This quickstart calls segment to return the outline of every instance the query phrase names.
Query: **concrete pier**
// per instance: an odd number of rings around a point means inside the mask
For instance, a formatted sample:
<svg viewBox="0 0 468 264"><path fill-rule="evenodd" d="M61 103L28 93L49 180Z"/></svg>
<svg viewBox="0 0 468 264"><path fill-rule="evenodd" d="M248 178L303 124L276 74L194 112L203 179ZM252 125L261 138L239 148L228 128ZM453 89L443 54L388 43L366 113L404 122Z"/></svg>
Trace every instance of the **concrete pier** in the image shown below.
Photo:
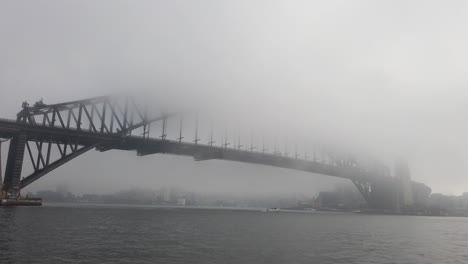
<svg viewBox="0 0 468 264"><path fill-rule="evenodd" d="M0 206L41 206L42 204L42 199L40 198L28 198L20 199L22 198L18 199L0 199Z"/></svg>

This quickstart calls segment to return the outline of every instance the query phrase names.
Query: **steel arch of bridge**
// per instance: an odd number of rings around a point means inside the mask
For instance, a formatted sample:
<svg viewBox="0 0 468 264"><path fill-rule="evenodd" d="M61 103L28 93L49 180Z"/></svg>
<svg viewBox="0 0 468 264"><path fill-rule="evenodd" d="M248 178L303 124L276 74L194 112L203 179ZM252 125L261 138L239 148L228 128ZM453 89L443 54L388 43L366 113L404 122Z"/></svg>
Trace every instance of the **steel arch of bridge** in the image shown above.
<svg viewBox="0 0 468 264"><path fill-rule="evenodd" d="M20 190L51 171L93 148L98 148L109 140L114 141L119 138L131 135L134 130L142 128L144 137L148 136L151 123L167 119L168 115L164 115L153 118L149 118L146 111L138 107L134 100L129 97L117 97L104 96L88 99L49 105L45 104L40 100L32 106L23 101L22 109L17 115L16 123L21 127L11 135L11 139L5 172L5 178L3 184L3 190L13 197L19 196ZM25 155L30 159L34 172L20 180L23 165L23 160ZM53 158L53 153L58 153L58 157Z"/></svg>

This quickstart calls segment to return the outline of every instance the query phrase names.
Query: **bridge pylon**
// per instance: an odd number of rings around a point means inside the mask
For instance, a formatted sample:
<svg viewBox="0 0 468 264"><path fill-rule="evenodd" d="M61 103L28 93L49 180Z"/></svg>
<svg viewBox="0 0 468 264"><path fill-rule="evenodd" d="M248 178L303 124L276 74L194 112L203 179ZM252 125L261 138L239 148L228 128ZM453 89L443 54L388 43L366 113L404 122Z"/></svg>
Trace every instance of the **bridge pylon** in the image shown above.
<svg viewBox="0 0 468 264"><path fill-rule="evenodd" d="M21 174L23 166L23 158L25 150L26 142L27 138L26 134L22 133L12 138L10 143L7 161L5 173L5 178L3 184L3 190L6 191L7 195L11 197L18 197L20 192L20 186Z"/></svg>
<svg viewBox="0 0 468 264"><path fill-rule="evenodd" d="M2 144L8 140L9 139L1 139L0 137L0 199L4 199L2 198L6 197L6 193L4 193L3 188L3 175L2 158Z"/></svg>

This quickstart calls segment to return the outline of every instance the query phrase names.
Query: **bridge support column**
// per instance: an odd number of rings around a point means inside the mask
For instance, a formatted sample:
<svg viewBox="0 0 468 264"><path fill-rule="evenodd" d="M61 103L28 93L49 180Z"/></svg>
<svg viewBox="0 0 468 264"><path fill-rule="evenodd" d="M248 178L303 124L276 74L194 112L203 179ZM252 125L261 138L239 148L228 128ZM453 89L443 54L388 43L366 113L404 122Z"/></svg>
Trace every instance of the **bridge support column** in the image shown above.
<svg viewBox="0 0 468 264"><path fill-rule="evenodd" d="M20 184L24 153L27 137L25 134L19 134L11 139L9 149L5 173L5 178L3 184L3 192L8 196L12 198L18 198L20 194Z"/></svg>

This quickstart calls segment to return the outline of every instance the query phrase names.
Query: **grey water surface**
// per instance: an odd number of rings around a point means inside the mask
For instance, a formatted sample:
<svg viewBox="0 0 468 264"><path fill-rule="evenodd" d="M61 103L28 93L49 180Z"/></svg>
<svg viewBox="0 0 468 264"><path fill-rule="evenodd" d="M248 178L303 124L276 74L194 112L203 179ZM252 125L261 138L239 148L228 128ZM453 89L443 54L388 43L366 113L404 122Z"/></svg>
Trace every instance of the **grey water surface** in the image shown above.
<svg viewBox="0 0 468 264"><path fill-rule="evenodd" d="M0 208L0 263L189 263L413 263L468 263L468 218L368 215L345 213L268 213L252 210L241 210L190 208L166 208L146 206L74 205L47 205L40 207Z"/></svg>

